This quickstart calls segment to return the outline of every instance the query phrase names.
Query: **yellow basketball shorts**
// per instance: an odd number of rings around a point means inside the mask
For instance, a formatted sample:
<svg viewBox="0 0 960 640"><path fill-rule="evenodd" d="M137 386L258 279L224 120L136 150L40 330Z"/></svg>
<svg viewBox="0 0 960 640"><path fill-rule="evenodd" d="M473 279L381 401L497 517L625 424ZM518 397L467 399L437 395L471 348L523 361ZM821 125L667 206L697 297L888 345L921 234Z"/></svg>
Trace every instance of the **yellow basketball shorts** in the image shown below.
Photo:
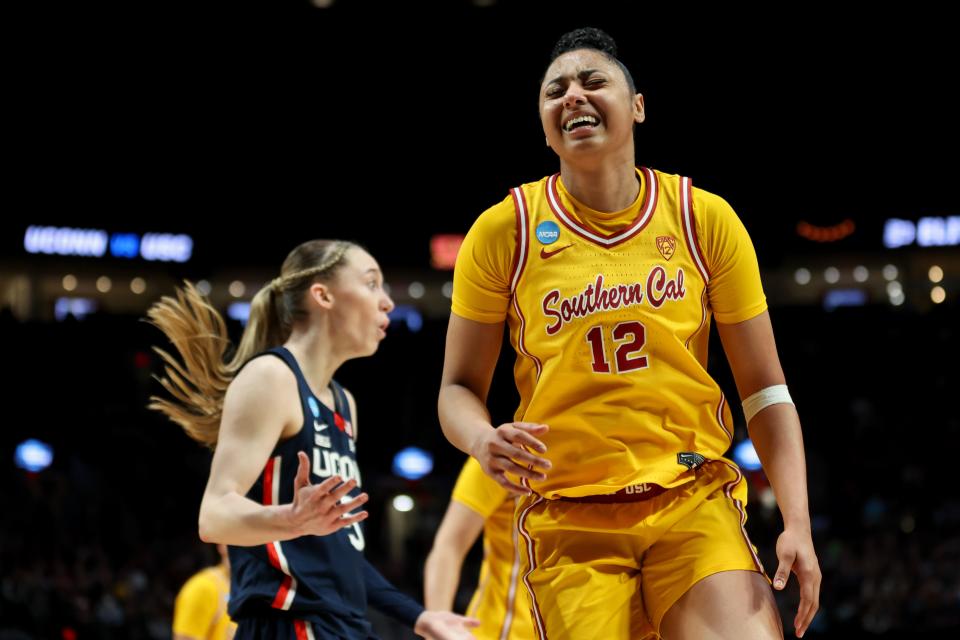
<svg viewBox="0 0 960 640"><path fill-rule="evenodd" d="M743 475L732 462L712 459L700 466L693 481L637 501L607 504L545 499L535 494L521 498L516 511L516 524L520 535L522 585L527 592L536 638L553 640L574 639L641 639L656 636L665 613L699 580L716 573L733 570L765 572L745 530L747 487Z"/></svg>
<svg viewBox="0 0 960 640"><path fill-rule="evenodd" d="M497 584L495 578L490 574L495 570L485 566L486 572L482 569L477 589L473 596L465 613L480 620L480 626L470 630L473 636L478 640L532 640L536 638L529 616L527 598L522 591L523 587L519 583L519 555L513 565L500 567L501 578L510 580L505 584Z"/></svg>

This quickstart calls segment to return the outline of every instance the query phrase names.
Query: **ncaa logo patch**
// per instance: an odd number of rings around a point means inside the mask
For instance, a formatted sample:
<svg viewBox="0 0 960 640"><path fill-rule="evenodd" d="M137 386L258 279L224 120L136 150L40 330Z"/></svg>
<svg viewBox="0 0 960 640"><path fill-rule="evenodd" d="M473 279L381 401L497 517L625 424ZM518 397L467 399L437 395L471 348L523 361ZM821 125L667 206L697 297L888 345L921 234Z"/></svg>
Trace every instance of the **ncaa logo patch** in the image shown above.
<svg viewBox="0 0 960 640"><path fill-rule="evenodd" d="M560 230L558 224L552 221L543 221L536 228L536 237L541 244L548 245L556 242L559 238L559 234Z"/></svg>
<svg viewBox="0 0 960 640"><path fill-rule="evenodd" d="M315 418L319 418L320 409L317 400L312 396L308 398L308 404L312 413Z"/></svg>

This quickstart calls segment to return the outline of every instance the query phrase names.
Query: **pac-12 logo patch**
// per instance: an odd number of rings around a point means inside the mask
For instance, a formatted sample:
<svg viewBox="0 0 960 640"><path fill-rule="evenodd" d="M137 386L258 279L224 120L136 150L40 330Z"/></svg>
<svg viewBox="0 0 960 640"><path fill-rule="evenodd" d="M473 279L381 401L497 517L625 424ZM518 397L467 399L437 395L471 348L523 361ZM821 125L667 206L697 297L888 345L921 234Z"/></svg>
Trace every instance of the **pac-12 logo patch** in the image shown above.
<svg viewBox="0 0 960 640"><path fill-rule="evenodd" d="M536 237L541 244L548 245L558 241L560 230L558 224L552 221L543 221L536 228Z"/></svg>
<svg viewBox="0 0 960 640"><path fill-rule="evenodd" d="M669 261L674 254L676 247L676 239L671 236L658 236L656 239L656 244L659 251L664 258Z"/></svg>
<svg viewBox="0 0 960 640"><path fill-rule="evenodd" d="M677 454L677 462L691 470L695 469L705 462L705 458L701 454L694 452L681 452Z"/></svg>

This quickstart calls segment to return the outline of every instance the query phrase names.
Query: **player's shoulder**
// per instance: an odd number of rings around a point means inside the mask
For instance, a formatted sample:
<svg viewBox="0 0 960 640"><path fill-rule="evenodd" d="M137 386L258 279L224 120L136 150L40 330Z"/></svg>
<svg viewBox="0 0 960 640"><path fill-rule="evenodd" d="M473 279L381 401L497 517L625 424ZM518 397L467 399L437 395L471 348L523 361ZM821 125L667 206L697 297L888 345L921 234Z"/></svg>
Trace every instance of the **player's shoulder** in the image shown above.
<svg viewBox="0 0 960 640"><path fill-rule="evenodd" d="M501 238L504 234L512 232L516 225L516 217L514 201L512 195L508 195L503 200L491 206L481 213L472 225L471 232L475 236L479 234L485 237L496 238Z"/></svg>
<svg viewBox="0 0 960 640"><path fill-rule="evenodd" d="M726 219L731 216L737 217L733 208L725 198L709 190L696 185L691 180L691 195L694 213L699 223L706 222L712 224Z"/></svg>
<svg viewBox="0 0 960 640"><path fill-rule="evenodd" d="M240 398L243 406L272 404L279 398L284 398L297 391L296 377L292 369L280 358L269 354L263 354L248 361L231 382L227 391L227 402L234 406Z"/></svg>
<svg viewBox="0 0 960 640"><path fill-rule="evenodd" d="M703 205L712 209L732 209L731 205L722 196L702 188L695 186L692 189L695 202L702 203Z"/></svg>
<svg viewBox="0 0 960 640"><path fill-rule="evenodd" d="M285 384L295 379L295 375L290 366L279 357L269 353L265 353L257 356L248 361L237 375L234 381L241 381L245 383L255 382L272 386Z"/></svg>

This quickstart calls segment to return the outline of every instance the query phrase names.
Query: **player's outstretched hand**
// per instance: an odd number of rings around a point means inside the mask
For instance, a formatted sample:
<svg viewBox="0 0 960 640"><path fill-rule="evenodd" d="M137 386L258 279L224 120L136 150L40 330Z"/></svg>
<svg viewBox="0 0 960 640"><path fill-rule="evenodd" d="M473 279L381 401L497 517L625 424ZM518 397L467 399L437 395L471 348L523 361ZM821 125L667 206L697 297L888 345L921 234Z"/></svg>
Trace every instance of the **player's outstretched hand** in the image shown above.
<svg viewBox="0 0 960 640"><path fill-rule="evenodd" d="M301 451L298 455L299 463L298 470L294 483L294 501L289 507L289 522L296 536L308 535L328 535L367 518L368 512L348 513L367 502L369 496L363 492L353 499L346 496L358 484L353 479L343 482L340 476L335 475L317 485L311 484L309 477L310 467L308 455Z"/></svg>

